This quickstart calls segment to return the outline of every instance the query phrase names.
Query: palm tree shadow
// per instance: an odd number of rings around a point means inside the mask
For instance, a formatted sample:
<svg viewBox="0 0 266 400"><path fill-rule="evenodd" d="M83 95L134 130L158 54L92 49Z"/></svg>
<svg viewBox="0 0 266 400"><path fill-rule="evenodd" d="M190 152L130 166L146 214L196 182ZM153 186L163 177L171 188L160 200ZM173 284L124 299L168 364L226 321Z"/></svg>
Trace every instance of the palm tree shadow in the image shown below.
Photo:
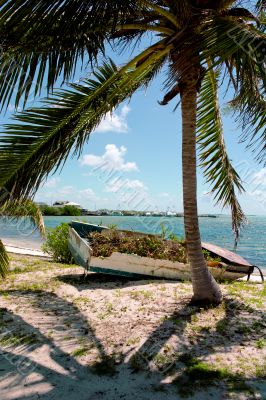
<svg viewBox="0 0 266 400"><path fill-rule="evenodd" d="M154 331L134 355L133 364L136 370L143 370L154 366L154 361L164 380L170 376L177 376L170 382L177 387L179 393L185 397L192 396L198 390L219 384L223 381L228 383L228 387L233 387L236 391L241 390L248 391L252 394L254 390L254 384L258 383L258 389L263 399L266 394L265 381L258 379L250 379L251 386L247 385L241 373L231 373L222 369L207 369L207 364L204 364L204 359L208 356L218 353L229 354L234 347L240 345L244 347L250 345L250 334L253 342L259 341L265 337L266 317L264 312L251 307L237 300L225 299L224 304L225 316L217 322L212 332L204 327L187 342L184 336L185 328L203 314L204 309L181 303L181 308L170 316L158 327ZM163 354L162 349L168 346L167 342L172 336L176 337L175 345L170 353ZM168 386L169 382L160 387ZM190 385L192 381L194 386Z"/></svg>
<svg viewBox="0 0 266 400"><path fill-rule="evenodd" d="M5 309L0 309L2 317L8 327L6 337L14 335L18 328L23 337L29 335L34 341L25 341L19 351L12 347L4 346L0 353L1 364L0 371L0 389L2 393L2 400L9 399L10 393L16 393L16 400L33 400L39 392L39 398L44 400L59 399L63 396L67 396L68 400L77 399L81 400L108 399L124 398L134 400L139 386L145 386L146 393L140 399L149 399L152 393L154 399L163 398L163 393L156 394L152 392L158 382L163 381L167 376L178 375L171 383L161 383L160 390L166 390L165 399L177 399L177 386L186 384L192 376L188 374L187 361L194 357L204 357L215 353L223 347L225 351L229 351L232 346L245 342L245 326L250 326L250 314L254 319L265 318L263 313L252 308L248 309L242 302L225 300L225 317L217 323L216 330L211 333L203 330L188 342L184 342L186 328L196 318L202 314L203 310L180 302L176 302L177 310L160 324L137 350L133 354L124 352L118 362L107 354L101 342L88 322L75 305L53 294L41 291L22 293L18 291L9 291L14 296L25 296L29 302L33 302L36 312L40 312L43 319L39 321L38 327L33 326L22 318ZM87 341L91 342L97 350L99 361L92 366L83 365L69 353L69 347L62 344L65 335L71 336L73 341L86 337ZM153 362L163 350L173 335L177 338L177 346L170 358L160 365ZM242 331L236 328L235 334L230 337L230 329L238 321L239 312L245 308L247 315L246 325L242 323ZM46 360L37 358L44 346L48 347ZM52 338L49 333L52 327L57 334ZM255 335L255 339L260 338L259 329ZM205 342L210 342L212 346L207 346ZM0 341L3 337L3 330Z"/></svg>
<svg viewBox="0 0 266 400"><path fill-rule="evenodd" d="M24 387L24 383L29 375L41 377L36 382L37 389L43 384L52 388L54 398L61 398L60 390L65 386L70 390L76 386L77 381L83 381L88 378L88 369L80 364L68 351L74 348L86 339L86 345L96 349L99 359L109 360L101 343L97 338L92 328L76 306L52 293L40 291L28 291L24 293L12 290L8 294L20 298L24 295L28 303L33 303L36 311L41 313L37 329L21 317L4 308L0 308L0 341L1 345L0 356L1 361L0 376L0 390L3 394L2 400L12 390L16 391L17 386ZM38 355L46 347L47 360L39 362ZM27 387L22 395L15 398L31 399L32 393L27 397ZM51 395L48 389L47 398ZM12 375L12 380L7 378ZM53 338L50 336L53 330Z"/></svg>

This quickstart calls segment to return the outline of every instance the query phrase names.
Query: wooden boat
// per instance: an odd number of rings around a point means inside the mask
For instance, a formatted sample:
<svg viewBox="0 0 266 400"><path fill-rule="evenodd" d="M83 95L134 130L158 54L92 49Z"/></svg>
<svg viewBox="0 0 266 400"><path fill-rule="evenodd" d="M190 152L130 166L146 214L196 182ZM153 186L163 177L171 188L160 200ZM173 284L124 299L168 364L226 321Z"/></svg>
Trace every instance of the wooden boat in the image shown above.
<svg viewBox="0 0 266 400"><path fill-rule="evenodd" d="M70 225L69 232L69 248L76 263L82 266L87 271L131 277L141 277L148 276L166 279L181 280L189 280L191 275L190 270L190 265L166 260L161 260L129 254L124 254L115 252L109 257L104 258L100 257L93 257L93 251L88 240L88 234L92 232L101 232L104 230L109 230L109 228L102 226L73 221ZM212 244L206 243L202 243L202 248L208 251L214 256L219 256L221 263L208 267L213 276L219 280L227 280L232 281L251 274L255 268L251 264L238 255ZM130 235L147 236L147 234L138 232L126 231L122 230L118 232L125 232ZM148 236L157 236L150 234Z"/></svg>

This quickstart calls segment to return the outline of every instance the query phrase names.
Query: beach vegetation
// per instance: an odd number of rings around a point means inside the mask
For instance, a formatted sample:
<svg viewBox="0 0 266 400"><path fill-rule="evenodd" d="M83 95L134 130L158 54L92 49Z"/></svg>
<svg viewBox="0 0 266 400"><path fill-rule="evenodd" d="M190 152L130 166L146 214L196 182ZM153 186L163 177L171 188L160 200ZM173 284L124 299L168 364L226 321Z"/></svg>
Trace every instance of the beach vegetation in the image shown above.
<svg viewBox="0 0 266 400"><path fill-rule="evenodd" d="M218 387L222 384L228 387L229 391L237 392L240 391L250 394L254 394L254 389L249 385L248 385L243 376L239 373L232 373L229 368L216 367L205 362L187 353L185 353L179 357L179 361L185 365L182 375L175 380L178 389L178 393L183 397L191 397L196 391L203 390L210 386ZM193 386L188 384L193 381Z"/></svg>
<svg viewBox="0 0 266 400"><path fill-rule="evenodd" d="M0 63L0 79L1 107L6 109L14 98L16 110L21 105L23 110L17 113L0 137L0 186L16 199L32 198L49 174L60 169L70 155L80 155L91 134L107 114L113 111L136 92L147 88L160 72L165 72L164 86L165 96L160 102L163 107L176 99L175 108L181 103L184 224L188 258L191 266L193 293L192 302L200 304L220 304L223 294L208 269L202 252L197 203L197 155L206 180L216 203L231 210L233 230L237 241L246 220L237 195L244 192L243 183L227 152L224 136L219 97L222 82L232 90L227 91L232 116L242 128L241 141L253 150L257 161L265 162L265 84L266 80L265 59L265 9L263 0L246 1L241 8L238 1L209 0L161 1L156 0L108 1L97 0L56 3L52 8L50 3L43 0L37 1L3 0L1 4L0 29L3 44ZM133 54L130 49L139 50L128 60L117 66L108 56L107 50L111 44L112 50L126 55ZM43 89L48 90L48 97L35 107L25 108L33 92L37 97ZM81 65L91 65L92 73L86 73L87 78L77 81L76 74ZM58 82L69 83L69 88L57 91L53 89ZM153 39L147 43L147 32ZM135 46L143 40L143 46Z"/></svg>
<svg viewBox="0 0 266 400"><path fill-rule="evenodd" d="M87 355L90 350L90 348L85 346L84 347L80 347L73 351L72 354L73 357L81 357Z"/></svg>
<svg viewBox="0 0 266 400"><path fill-rule="evenodd" d="M262 338L262 339L257 340L256 345L258 349L264 349L262 348L266 347L266 340Z"/></svg>
<svg viewBox="0 0 266 400"><path fill-rule="evenodd" d="M42 247L43 251L51 256L54 261L66 264L73 264L74 261L68 246L69 224L65 223L62 223L55 228L51 229L47 232L46 240Z"/></svg>

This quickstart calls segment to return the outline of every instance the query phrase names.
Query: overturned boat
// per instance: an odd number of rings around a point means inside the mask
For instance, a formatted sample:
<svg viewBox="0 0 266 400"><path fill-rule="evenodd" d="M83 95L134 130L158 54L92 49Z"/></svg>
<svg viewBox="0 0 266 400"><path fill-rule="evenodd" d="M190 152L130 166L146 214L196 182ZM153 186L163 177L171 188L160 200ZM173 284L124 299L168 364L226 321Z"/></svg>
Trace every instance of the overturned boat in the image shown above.
<svg viewBox="0 0 266 400"><path fill-rule="evenodd" d="M84 267L86 271L115 275L134 278L152 277L175 280L190 280L191 273L189 264L140 256L133 254L127 254L118 252L114 252L108 257L93 257L93 249L89 241L89 234L96 232L100 233L111 230L107 227L74 221L70 223L69 234L69 248L76 263ZM209 243L202 243L202 248L207 251L213 256L218 257L222 261L218 263L209 263L208 268L214 277L219 280L225 280L232 281L246 276L250 277L254 270L253 266L239 255ZM147 234L139 232L121 230L117 231L132 236L159 236L157 235Z"/></svg>

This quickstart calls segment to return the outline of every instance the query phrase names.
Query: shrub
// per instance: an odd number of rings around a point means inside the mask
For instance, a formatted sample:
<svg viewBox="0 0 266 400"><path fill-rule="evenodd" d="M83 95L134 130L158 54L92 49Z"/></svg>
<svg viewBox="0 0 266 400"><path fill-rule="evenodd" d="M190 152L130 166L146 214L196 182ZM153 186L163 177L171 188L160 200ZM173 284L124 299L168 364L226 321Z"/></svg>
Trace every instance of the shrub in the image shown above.
<svg viewBox="0 0 266 400"><path fill-rule="evenodd" d="M68 242L69 226L67 223L63 223L56 227L57 228L52 229L48 232L46 240L43 246L42 245L42 250L46 253L50 254L55 262L70 264L74 262L73 258L68 247Z"/></svg>
<svg viewBox="0 0 266 400"><path fill-rule="evenodd" d="M81 216L81 210L78 208L74 206L69 205L65 205L67 206L64 206L62 210L62 214L60 215L67 216Z"/></svg>

